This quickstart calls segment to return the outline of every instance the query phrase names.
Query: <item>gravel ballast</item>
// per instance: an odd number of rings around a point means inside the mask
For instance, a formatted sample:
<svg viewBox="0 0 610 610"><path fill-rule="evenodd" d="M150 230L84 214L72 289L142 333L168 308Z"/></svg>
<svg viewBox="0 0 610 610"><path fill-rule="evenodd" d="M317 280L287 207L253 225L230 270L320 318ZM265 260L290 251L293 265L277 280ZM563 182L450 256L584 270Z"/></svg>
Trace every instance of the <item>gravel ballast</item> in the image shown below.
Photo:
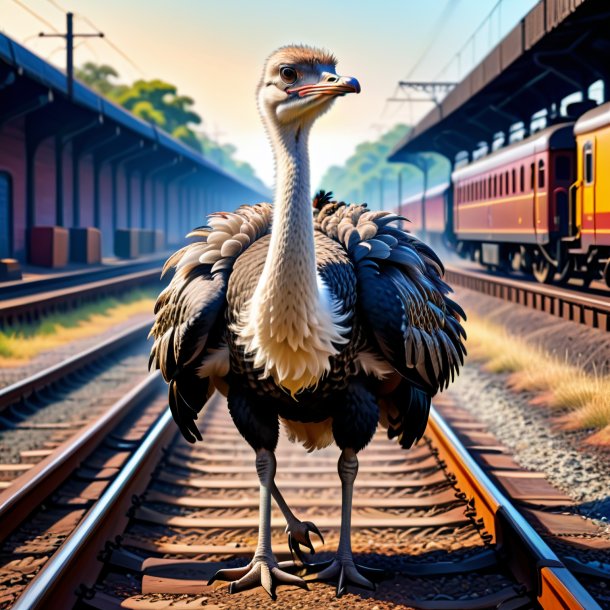
<svg viewBox="0 0 610 610"><path fill-rule="evenodd" d="M610 456L607 451L586 446L583 442L592 430L568 431L560 429L555 420L556 413L544 407L531 404L536 394L512 391L508 386L508 374L487 373L478 363L467 362L456 381L447 391L450 398L484 422L493 434L514 453L515 460L526 469L540 471L546 474L550 482L577 502L583 515L603 520L610 518ZM606 333L556 318L468 290L458 288L455 297L468 313L487 318L495 324L504 326L511 334L525 339L551 353L565 355L569 362L579 365L589 371L607 371L610 360L610 339Z"/></svg>

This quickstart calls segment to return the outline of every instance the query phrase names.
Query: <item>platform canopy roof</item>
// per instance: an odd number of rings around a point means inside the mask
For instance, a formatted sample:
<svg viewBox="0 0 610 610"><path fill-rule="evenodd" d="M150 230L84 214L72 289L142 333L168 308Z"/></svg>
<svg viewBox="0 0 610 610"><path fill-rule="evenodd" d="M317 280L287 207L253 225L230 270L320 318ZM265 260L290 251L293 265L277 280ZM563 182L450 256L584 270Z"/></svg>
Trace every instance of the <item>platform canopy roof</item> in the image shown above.
<svg viewBox="0 0 610 610"><path fill-rule="evenodd" d="M268 199L270 195L269 191L257 189L170 135L156 126L140 119L125 109L113 103L76 79L74 81L72 99L68 94L68 84L66 74L0 32L0 93L20 80L27 80L46 92L50 101L60 101L64 104L72 105L76 112L88 112L99 117L100 122L117 126L139 138L160 152L193 166L193 170L203 170L207 175L214 174L250 191L251 195L259 198Z"/></svg>
<svg viewBox="0 0 610 610"><path fill-rule="evenodd" d="M586 93L589 86L600 78L610 84L610 3L606 0L540 0L532 9L467 76L452 89L447 96L426 115L393 150L389 157L389 161L410 162L415 154L426 151L440 153L451 159L457 152L474 150L481 141L491 143L495 133L507 130L511 124L522 122L528 127L533 113L559 103L563 98L577 91Z"/></svg>

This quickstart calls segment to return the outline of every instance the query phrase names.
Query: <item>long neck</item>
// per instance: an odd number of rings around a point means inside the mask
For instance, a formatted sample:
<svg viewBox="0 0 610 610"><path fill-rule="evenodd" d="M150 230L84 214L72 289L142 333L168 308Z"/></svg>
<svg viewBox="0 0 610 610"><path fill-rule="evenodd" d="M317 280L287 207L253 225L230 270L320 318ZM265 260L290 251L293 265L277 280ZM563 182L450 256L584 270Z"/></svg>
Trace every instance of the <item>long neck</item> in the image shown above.
<svg viewBox="0 0 610 610"><path fill-rule="evenodd" d="M348 317L340 315L327 287L317 278L312 205L310 198L309 163L307 149L308 128L297 132L270 130L276 161L276 190L272 233L264 268L249 305L243 312L234 329L247 354L251 354L254 367L264 369L263 377L272 376L276 383L290 392L293 397L301 390L317 383L330 368L330 357L338 353L337 345L346 343L344 322Z"/></svg>
<svg viewBox="0 0 610 610"><path fill-rule="evenodd" d="M310 186L308 144L309 126L300 131L276 129L271 135L276 163L276 181L273 228L269 250L262 279L267 283L267 297L274 301L278 298L286 305L286 300L317 296L317 286L312 208Z"/></svg>

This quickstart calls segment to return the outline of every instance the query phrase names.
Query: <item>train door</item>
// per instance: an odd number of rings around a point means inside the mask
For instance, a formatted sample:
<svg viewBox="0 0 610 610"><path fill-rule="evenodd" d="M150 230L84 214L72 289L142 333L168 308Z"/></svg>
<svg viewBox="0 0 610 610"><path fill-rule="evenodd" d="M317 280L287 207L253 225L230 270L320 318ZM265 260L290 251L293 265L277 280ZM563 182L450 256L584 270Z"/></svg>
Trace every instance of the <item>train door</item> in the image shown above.
<svg viewBox="0 0 610 610"><path fill-rule="evenodd" d="M536 242L541 243L548 242L548 167L547 161L549 157L547 154L540 154L535 156L535 161L531 166L532 189L534 197L534 229L536 236Z"/></svg>
<svg viewBox="0 0 610 610"><path fill-rule="evenodd" d="M10 174L6 172L0 171L0 258L8 258L12 257L12 232L13 228L12 215L12 187Z"/></svg>
<svg viewBox="0 0 610 610"><path fill-rule="evenodd" d="M582 232L586 239L583 241L594 241L595 235L595 138L584 141L582 152Z"/></svg>

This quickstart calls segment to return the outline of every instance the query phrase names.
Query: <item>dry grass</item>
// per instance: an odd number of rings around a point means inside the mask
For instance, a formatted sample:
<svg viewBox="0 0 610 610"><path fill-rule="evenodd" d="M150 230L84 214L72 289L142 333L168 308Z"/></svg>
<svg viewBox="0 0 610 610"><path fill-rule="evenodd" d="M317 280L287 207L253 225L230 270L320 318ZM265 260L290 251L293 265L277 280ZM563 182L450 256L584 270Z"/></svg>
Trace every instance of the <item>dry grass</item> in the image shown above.
<svg viewBox="0 0 610 610"><path fill-rule="evenodd" d="M0 331L0 366L7 367L23 365L39 354L77 340L97 335L116 325L126 321L132 317L144 313L152 313L155 297L152 291L134 290L119 298L108 298L81 307L65 313L55 314L47 316L35 324L20 325L4 331Z"/></svg>
<svg viewBox="0 0 610 610"><path fill-rule="evenodd" d="M610 443L610 376L588 373L578 366L547 352L519 337L512 336L503 328L471 315L467 323L469 359L482 363L487 371L498 373L509 373L508 385L516 391L537 393L534 403L544 405L563 413L561 421L568 428L581 428L599 431L595 436L598 443L607 444L603 439Z"/></svg>

